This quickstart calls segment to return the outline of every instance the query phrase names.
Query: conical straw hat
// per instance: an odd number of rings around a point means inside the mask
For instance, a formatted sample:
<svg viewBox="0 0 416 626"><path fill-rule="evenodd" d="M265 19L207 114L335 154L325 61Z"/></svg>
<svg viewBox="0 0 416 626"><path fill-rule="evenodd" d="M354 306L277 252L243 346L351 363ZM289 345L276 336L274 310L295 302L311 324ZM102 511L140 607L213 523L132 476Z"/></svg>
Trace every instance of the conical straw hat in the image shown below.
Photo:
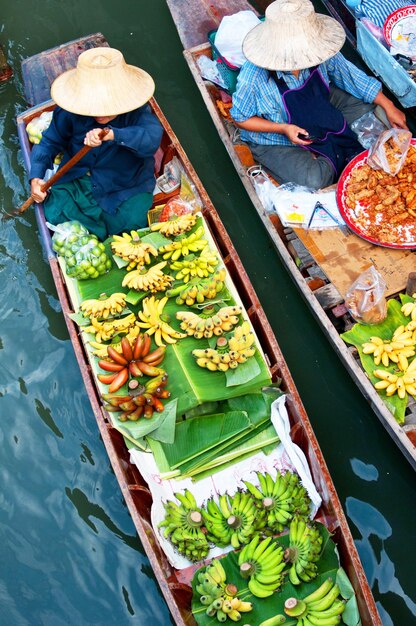
<svg viewBox="0 0 416 626"><path fill-rule="evenodd" d="M120 51L107 47L96 47L83 52L78 58L76 68L65 72L55 79L51 87L51 97L59 106L68 111L77 114L95 117L103 117L121 114L138 108L147 102L153 95L155 86L153 80L149 74L140 68L126 64Z"/></svg>
<svg viewBox="0 0 416 626"><path fill-rule="evenodd" d="M265 21L252 29L243 40L243 51L247 59L258 66L272 70L288 71L309 68L324 62L336 54L344 44L345 38L345 33L341 25L333 18L315 13L312 3L308 0L277 0L269 5L265 13Z"/></svg>

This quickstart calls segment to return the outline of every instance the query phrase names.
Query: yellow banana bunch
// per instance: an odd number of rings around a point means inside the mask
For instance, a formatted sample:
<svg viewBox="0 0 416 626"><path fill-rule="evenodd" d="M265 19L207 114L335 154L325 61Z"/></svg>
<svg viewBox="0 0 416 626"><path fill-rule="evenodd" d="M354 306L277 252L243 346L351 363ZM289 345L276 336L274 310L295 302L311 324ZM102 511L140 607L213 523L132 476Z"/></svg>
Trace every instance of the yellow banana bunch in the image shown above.
<svg viewBox="0 0 416 626"><path fill-rule="evenodd" d="M231 331L235 325L239 322L239 316L242 312L241 307L237 306L222 307L217 312L211 307L206 307L214 313L210 316L204 317L191 311L179 311L176 315L177 319L181 320L180 328L186 332L188 336L193 336L197 339L205 338L209 338L213 336L220 336L225 332Z"/></svg>
<svg viewBox="0 0 416 626"><path fill-rule="evenodd" d="M176 261L170 265L170 269L178 272L175 276L176 280L181 280L186 284L191 278L198 277L203 278L208 276L215 271L215 269L219 262L216 253L212 251L207 246L203 248L200 257L195 258L191 256L181 261Z"/></svg>
<svg viewBox="0 0 416 626"><path fill-rule="evenodd" d="M401 310L406 317L411 317L412 321L416 321L416 301L414 302L409 302L405 304L401 307ZM412 298L416 300L416 293L412 295Z"/></svg>
<svg viewBox="0 0 416 626"><path fill-rule="evenodd" d="M364 354L372 354L376 366L382 363L385 367L389 366L390 362L398 364L399 368L404 371L408 366L408 358L415 355L415 342L413 338L413 331L407 330L404 326L400 326L395 331L391 340L392 341L384 340L376 336L371 337L369 342L362 344L362 349Z"/></svg>
<svg viewBox="0 0 416 626"><path fill-rule="evenodd" d="M192 353L195 358L198 366L209 369L211 371L220 371L224 372L228 370L237 368L239 364L246 362L248 358L254 355L256 349L254 345L255 338L251 330L248 322L244 322L241 326L235 327L234 334L228 341L222 337L217 343L217 349L211 348L193 350ZM222 348L218 348L219 341Z"/></svg>
<svg viewBox="0 0 416 626"><path fill-rule="evenodd" d="M122 332L128 331L136 322L136 317L133 312L131 314L120 319L116 319L109 321L100 322L94 318L91 318L91 326L85 327L82 329L88 333L94 334L97 342L100 343L104 341L108 341L112 339L112 337Z"/></svg>
<svg viewBox="0 0 416 626"><path fill-rule="evenodd" d="M413 396L416 396L416 360L415 358L401 376L382 370L375 370L373 373L376 377L380 379L374 386L377 390L385 390L387 396L393 396L396 392L400 399L404 399L407 393Z"/></svg>
<svg viewBox="0 0 416 626"><path fill-rule="evenodd" d="M158 253L156 248L150 244L142 241L137 231L132 231L129 233L124 233L120 236L118 235L114 235L111 243L111 248L114 254L129 262L126 268L128 272L138 266L142 266L150 263L152 259L150 255L157 256Z"/></svg>
<svg viewBox="0 0 416 626"><path fill-rule="evenodd" d="M184 215L178 216L168 221L164 222L159 222L151 225L150 227L152 231L159 231L163 235L167 237L173 236L177 236L186 232L192 229L196 222L196 216L190 213Z"/></svg>
<svg viewBox="0 0 416 626"><path fill-rule="evenodd" d="M153 295L144 299L142 305L142 311L138 312L139 317L142 321L138 323L138 327L146 329L146 334L150 335L154 334L154 338L157 345L161 346L165 345L164 342L171 344L175 343L179 339L186 337L186 335L175 330L165 321L163 319L163 310L169 298L156 299Z"/></svg>
<svg viewBox="0 0 416 626"><path fill-rule="evenodd" d="M126 295L123 293L115 293L108 297L104 293L100 295L99 299L91 299L85 300L80 304L80 309L84 316L84 317L106 319L110 316L117 316L124 310Z"/></svg>
<svg viewBox="0 0 416 626"><path fill-rule="evenodd" d="M171 285L173 278L162 271L168 262L164 261L156 265L155 265L146 271L140 270L134 270L127 273L123 280L122 285L138 291L148 291L155 293L158 291L164 291Z"/></svg>
<svg viewBox="0 0 416 626"><path fill-rule="evenodd" d="M208 278L198 279L193 279L174 288L169 290L166 295L170 297L177 296L176 303L180 305L186 304L188 306L192 306L195 302L202 303L207 299L212 299L216 297L216 295L224 289L224 282L226 275L226 270L223 268Z"/></svg>
<svg viewBox="0 0 416 626"><path fill-rule="evenodd" d="M192 233L187 237L183 237L178 240L168 244L159 248L159 252L163 254L163 259L170 259L174 261L178 260L181 256L186 257L192 252L197 252L202 250L208 243L206 239L202 239L204 232L203 226L200 226Z"/></svg>

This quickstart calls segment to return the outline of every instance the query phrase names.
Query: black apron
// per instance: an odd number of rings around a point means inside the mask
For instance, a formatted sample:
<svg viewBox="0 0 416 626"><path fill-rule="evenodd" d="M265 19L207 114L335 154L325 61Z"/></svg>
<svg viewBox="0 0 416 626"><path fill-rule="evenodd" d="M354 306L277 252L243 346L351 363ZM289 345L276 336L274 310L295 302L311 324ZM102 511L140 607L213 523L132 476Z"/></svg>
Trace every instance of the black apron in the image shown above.
<svg viewBox="0 0 416 626"><path fill-rule="evenodd" d="M288 118L288 123L296 125L307 130L310 136L316 138L312 144L299 146L327 158L331 163L338 177L348 162L363 150L355 135L348 125L342 113L330 103L330 95L328 86L324 81L318 68L314 66L311 70L310 75L301 87L293 89L288 88L283 78L278 78L275 72L270 71L269 75L274 81L280 92Z"/></svg>

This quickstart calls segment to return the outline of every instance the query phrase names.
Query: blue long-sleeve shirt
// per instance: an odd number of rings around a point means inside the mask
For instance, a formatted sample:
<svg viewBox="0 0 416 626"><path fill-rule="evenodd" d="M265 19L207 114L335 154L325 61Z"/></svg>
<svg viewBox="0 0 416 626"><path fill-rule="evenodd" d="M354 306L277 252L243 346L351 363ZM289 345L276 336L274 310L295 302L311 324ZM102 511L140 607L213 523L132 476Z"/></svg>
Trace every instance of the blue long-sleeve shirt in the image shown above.
<svg viewBox="0 0 416 626"><path fill-rule="evenodd" d="M138 109L118 116L108 125L114 131L114 141L105 141L98 147L92 149L59 180L63 183L71 181L90 172L93 196L103 211L114 214L121 203L135 194L153 191L155 182L154 173L154 155L160 144L163 130L157 118L150 110L150 106L146 105ZM30 178L43 178L47 169L52 168L55 156L61 152L65 152L60 167L76 154L84 145L84 139L87 132L95 128L104 128L104 125L96 123L95 118L73 114L58 107L54 110L52 121L48 129L44 132L41 142L32 149Z"/></svg>
<svg viewBox="0 0 416 626"><path fill-rule="evenodd" d="M237 89L233 96L233 106L229 112L236 122L243 122L252 117L257 116L278 123L287 123L288 118L280 92L275 82L270 76L268 70L259 67L247 61L243 66L238 77ZM324 80L328 85L331 81L335 86L368 103L372 103L381 89L381 83L374 78L368 76L344 57L340 52L318 66ZM285 135L279 133L250 131L242 129L240 137L244 141L267 145L293 145ZM283 77L289 89L296 89L302 86L311 73L309 69L300 70L298 78L290 72L276 71L277 78Z"/></svg>

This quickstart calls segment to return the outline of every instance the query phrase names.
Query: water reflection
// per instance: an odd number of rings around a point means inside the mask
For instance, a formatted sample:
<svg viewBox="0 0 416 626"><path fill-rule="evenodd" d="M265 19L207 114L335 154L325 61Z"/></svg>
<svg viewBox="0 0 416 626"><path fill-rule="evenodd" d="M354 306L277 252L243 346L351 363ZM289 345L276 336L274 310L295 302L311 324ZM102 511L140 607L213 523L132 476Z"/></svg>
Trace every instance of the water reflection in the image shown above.
<svg viewBox="0 0 416 626"><path fill-rule="evenodd" d="M402 598L406 606L416 618L416 604L404 591L399 581L395 575L395 567L388 555L383 543L392 535L392 528L384 516L374 507L368 503L349 496L346 500L346 514L355 525L361 534L362 538L355 541L356 546L363 564L369 582L372 588L377 582L380 594L392 593ZM392 621L387 612L383 607L383 626L387 626ZM381 545L378 551L374 548L374 538L381 540Z"/></svg>

